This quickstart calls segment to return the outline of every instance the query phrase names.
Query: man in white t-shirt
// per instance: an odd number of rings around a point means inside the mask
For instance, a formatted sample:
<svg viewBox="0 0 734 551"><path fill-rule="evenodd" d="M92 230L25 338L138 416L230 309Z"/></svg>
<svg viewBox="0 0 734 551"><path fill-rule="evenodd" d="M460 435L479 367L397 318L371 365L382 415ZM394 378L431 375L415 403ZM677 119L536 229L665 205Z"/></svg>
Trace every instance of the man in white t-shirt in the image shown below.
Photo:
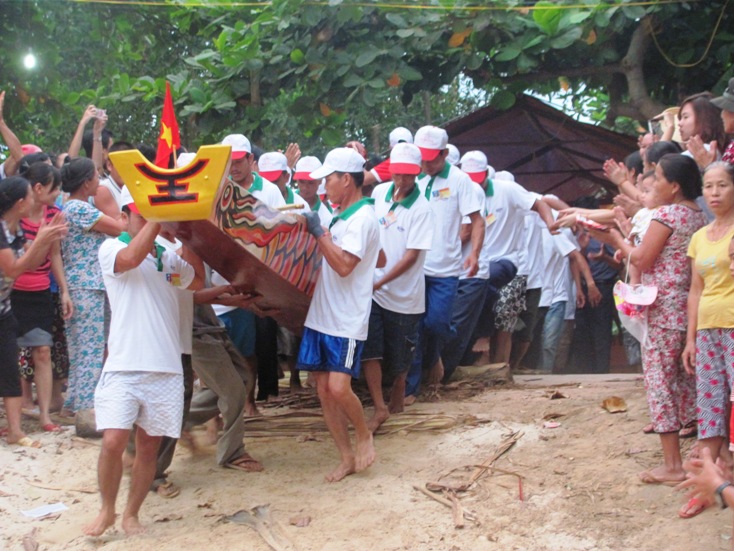
<svg viewBox="0 0 734 551"><path fill-rule="evenodd" d="M272 208L277 208L285 205L285 199L276 185L266 180L258 174L253 172L254 157L252 153L252 147L249 140L243 134L233 134L225 137L222 141L222 145L230 145L232 149L231 153L230 178L233 182L249 192L259 200Z"/></svg>
<svg viewBox="0 0 734 551"><path fill-rule="evenodd" d="M248 360L247 366L255 366L258 383L257 399L264 400L271 395L278 396L277 326L273 318L259 318L251 311L240 309L230 309L229 320L223 318L221 309L217 309L217 315L222 318L234 343ZM223 138L222 145L231 145L230 179L269 207L276 209L286 204L279 187L252 171L255 160L249 140L243 134L232 134ZM214 275L213 277L214 284L221 284ZM248 404L248 408L255 412L254 405Z"/></svg>
<svg viewBox="0 0 734 551"><path fill-rule="evenodd" d="M393 181L377 185L372 194L380 229L380 243L386 258L386 265L375 270L373 301L369 321L369 331L362 355L365 376L374 404L374 414L367 424L372 433L393 413L403 412L406 374L412 362L418 336L418 328L425 309L425 282L423 267L426 255L432 244L434 223L432 210L414 182L421 169L421 152L414 144L401 143L394 146L390 155L390 169ZM385 404L382 389L382 365L394 376L389 407Z"/></svg>
<svg viewBox="0 0 734 551"><path fill-rule="evenodd" d="M312 211L317 212L320 218L322 226L328 227L333 219L333 211L328 201L322 201L318 195L318 191L323 179L311 179L309 174L320 168L322 164L318 158L313 156L307 156L302 158L297 162L293 179L296 183L297 188L296 192L305 203L303 209L292 212L301 213Z"/></svg>
<svg viewBox="0 0 734 551"><path fill-rule="evenodd" d="M421 149L423 176L417 182L421 192L428 201L435 217L435 227L432 246L425 260L424 269L426 280L426 312L421 327L419 348L407 377L406 390L406 403L410 404L418 394L423 369L430 371L429 379L431 383L439 383L443 376L439 354L442 342L453 335L451 323L454 302L458 288L459 277L463 271L471 278L479 269L479 257L484 237L484 221L481 215L482 204L468 175L446 161L448 153L448 136L445 130L432 126L424 126L417 131L414 142ZM462 261L460 231L463 217L468 217L470 225L470 251Z"/></svg>
<svg viewBox="0 0 734 551"><path fill-rule="evenodd" d="M139 510L155 477L157 453L162 436L180 437L184 393L179 326L179 289L199 287L202 282L192 267L177 255L154 243L161 226L143 219L130 199L123 208L122 216L129 230L118 238L105 241L100 248L99 259L112 313L107 357L100 380L95 391L95 412L98 430L104 433L98 467L98 474L102 504L101 511L95 520L84 528L84 534L98 536L115 523L115 505L122 473L122 458L132 426L137 424L136 449L127 504L122 516L122 527L128 535L145 531L138 518Z"/></svg>
<svg viewBox="0 0 734 551"><path fill-rule="evenodd" d="M365 172L365 178L364 185L374 185L385 182L391 181L392 177L390 170L390 160L389 158L377 164L377 165L370 170ZM413 136L409 129L402 127L396 127L389 133L389 146L391 150L399 143L404 143L413 144Z"/></svg>
<svg viewBox="0 0 734 551"><path fill-rule="evenodd" d="M372 434L367 425L361 403L351 388L351 379L359 377L361 352L367 336L372 297L374 272L380 250L378 225L373 208L374 200L362 197L364 159L351 148L337 148L328 153L321 168L310 174L311 179L326 178L326 189L329 200L341 205L328 230L324 230L317 212L305 212L309 231L316 239L323 258L321 273L306 318L298 360L299 369L313 372L326 423L342 458L340 465L325 477L327 481L334 482L368 467L374 462L375 456ZM355 427L356 452L352 447L348 431L348 421Z"/></svg>

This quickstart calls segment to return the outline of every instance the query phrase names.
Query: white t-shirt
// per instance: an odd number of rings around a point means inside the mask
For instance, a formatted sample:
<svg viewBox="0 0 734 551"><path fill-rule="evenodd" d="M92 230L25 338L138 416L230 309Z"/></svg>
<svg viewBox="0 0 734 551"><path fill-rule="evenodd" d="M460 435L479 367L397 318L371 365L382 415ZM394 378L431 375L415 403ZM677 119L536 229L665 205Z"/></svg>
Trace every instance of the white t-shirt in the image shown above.
<svg viewBox="0 0 734 551"><path fill-rule="evenodd" d="M216 271L212 270L211 273L211 282L212 286L230 285L230 282L228 281ZM219 316L234 310L238 307L234 306L218 304L211 304L212 307L216 315Z"/></svg>
<svg viewBox="0 0 734 551"><path fill-rule="evenodd" d="M360 208L346 220L338 219L331 229L332 241L343 250L357 256L360 260L348 276L340 277L324 259L320 274L304 326L327 335L364 341L367 337L369 316L371 308L374 272L379 252L379 229L374 209L370 204Z"/></svg>
<svg viewBox="0 0 734 551"><path fill-rule="evenodd" d="M181 361L181 345L179 335L179 289L185 289L193 282L194 269L177 255L167 251L163 252L161 259L163 267L159 273L157 259L149 254L137 268L121 273L114 273L116 255L128 245L117 239L108 239L101 246L98 255L112 314L108 347L109 353L102 371L139 371L182 374Z"/></svg>
<svg viewBox="0 0 734 551"><path fill-rule="evenodd" d="M179 307L179 324L181 348L181 354L192 354L193 319L194 315L194 308L193 291L181 288L178 289ZM156 242L172 253L177 254L182 249L183 245L181 241L176 239L172 242L160 235L156 236Z"/></svg>
<svg viewBox="0 0 734 551"><path fill-rule="evenodd" d="M563 228L559 234L553 235L548 231L542 231L543 253L545 266L540 303L539 307L547 307L554 303L569 300L567 284L571 277L570 264L568 256L573 250L577 250L577 245L571 231L567 228ZM535 222L541 225L541 230L546 227L544 222L538 217Z"/></svg>
<svg viewBox="0 0 734 551"><path fill-rule="evenodd" d="M302 214L311 210L317 211L321 222L321 225L328 228L334 216L330 208L325 201L322 201L317 195L316 202L313 208L309 207L305 200L298 198L305 204L303 209L291 211L297 213Z"/></svg>
<svg viewBox="0 0 734 551"><path fill-rule="evenodd" d="M399 204L392 212L392 181L378 185L374 188L372 196L375 200L375 212L379 225L380 242L387 259L385 267L375 269L374 281L379 280L393 268L403 257L406 251L411 249L420 251L417 261L400 276L384 285L373 294L374 300L382 307L390 311L408 314L420 314L425 312L425 280L423 270L426 255L432 244L434 227L434 216L428 202L417 187L411 204L411 195L404 200L408 205Z"/></svg>
<svg viewBox="0 0 734 551"><path fill-rule="evenodd" d="M537 224L536 220L540 219L539 215L534 211L530 211L525 213L524 228L524 245L519 256L518 275L525 275L528 279L526 288L531 289L542 288L544 267L543 261L542 242L542 231L548 231ZM543 197L538 194L532 194L539 200Z"/></svg>
<svg viewBox="0 0 734 551"><path fill-rule="evenodd" d="M505 259L510 261L517 267L519 263L519 257L523 244L522 238L525 221L525 214L530 211L536 200L536 196L515 182L504 180L492 180L494 194L486 200L487 210L486 219L488 226L487 238L490 242L490 261Z"/></svg>
<svg viewBox="0 0 734 551"><path fill-rule="evenodd" d="M268 206L274 209L285 205L286 203L280 190L276 185L261 177L259 174L253 173L253 182L248 190L254 197Z"/></svg>
<svg viewBox="0 0 734 551"><path fill-rule="evenodd" d="M462 218L482 209L482 205L472 187L472 181L467 174L447 162L441 172L433 177L425 175L417 182L422 194L426 196L434 213L436 223L431 250L427 255L424 267L424 273L429 276L438 277L457 277L461 275L462 265L460 230Z"/></svg>
<svg viewBox="0 0 734 551"><path fill-rule="evenodd" d="M110 176L100 179L99 186L108 189L112 195L120 211L122 210L122 190L125 186L122 188L118 187L116 183L115 183Z"/></svg>
<svg viewBox="0 0 734 551"><path fill-rule="evenodd" d="M478 184L472 181L472 187L479 200L484 205L480 213L484 221L485 232L484 239L480 252L478 264L478 271L471 279L489 279L489 257L491 253L487 236L489 230L489 226L487 222L486 197L485 190ZM462 274L459 279L467 279L467 271L463 269L463 263L471 252L472 246L470 238L468 241L462 243ZM462 225L470 225L472 220L467 216L462 219Z"/></svg>

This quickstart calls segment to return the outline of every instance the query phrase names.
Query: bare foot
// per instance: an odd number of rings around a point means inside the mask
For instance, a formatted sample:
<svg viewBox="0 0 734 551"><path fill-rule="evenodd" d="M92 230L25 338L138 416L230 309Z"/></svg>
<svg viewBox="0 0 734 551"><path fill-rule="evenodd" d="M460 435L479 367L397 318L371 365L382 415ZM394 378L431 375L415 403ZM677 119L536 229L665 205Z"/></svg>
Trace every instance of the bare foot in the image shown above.
<svg viewBox="0 0 734 551"><path fill-rule="evenodd" d="M357 472L365 470L375 461L376 453L374 448L373 437L371 433L369 433L369 437L365 439L357 438L355 460L355 467Z"/></svg>
<svg viewBox="0 0 734 551"><path fill-rule="evenodd" d="M339 481L348 476L356 472L353 458L351 461L343 461L336 469L329 473L325 477L325 481L330 482L335 482Z"/></svg>
<svg viewBox="0 0 734 551"><path fill-rule="evenodd" d="M405 399L401 398L396 400L391 400L388 406L388 410L390 414L395 414L404 412L404 405Z"/></svg>
<svg viewBox="0 0 734 551"><path fill-rule="evenodd" d="M426 383L430 385L438 385L443 378L444 374L444 367L442 361L439 359L429 371L426 379Z"/></svg>
<svg viewBox="0 0 734 551"><path fill-rule="evenodd" d="M90 523L85 526L82 531L86 536L96 537L102 535L106 530L114 525L116 516L114 511L100 511L99 515Z"/></svg>
<svg viewBox="0 0 734 551"><path fill-rule="evenodd" d="M219 416L211 419L205 423L206 430L206 434L204 440L205 445L213 445L217 443L219 437L218 432L220 428L220 424L221 422Z"/></svg>
<svg viewBox="0 0 734 551"><path fill-rule="evenodd" d="M139 521L137 517L129 516L131 517L124 517L122 521L122 527L127 535L134 535L144 533L146 529Z"/></svg>
<svg viewBox="0 0 734 551"><path fill-rule="evenodd" d="M407 395L409 396L405 396L404 401L403 399L404 406L409 406L413 405L416 401L416 396L412 395Z"/></svg>
<svg viewBox="0 0 734 551"><path fill-rule="evenodd" d="M639 477L642 482L648 484L653 484L674 485L686 479L685 472L681 467L681 469L672 471L662 465L655 468L639 473Z"/></svg>
<svg viewBox="0 0 734 551"><path fill-rule="evenodd" d="M245 416L248 417L253 417L260 416L261 414L256 405L254 402L250 402L248 401L245 405Z"/></svg>
<svg viewBox="0 0 734 551"><path fill-rule="evenodd" d="M371 433L374 433L390 416L390 411L386 408L382 409L375 409L372 417L368 420L367 425Z"/></svg>

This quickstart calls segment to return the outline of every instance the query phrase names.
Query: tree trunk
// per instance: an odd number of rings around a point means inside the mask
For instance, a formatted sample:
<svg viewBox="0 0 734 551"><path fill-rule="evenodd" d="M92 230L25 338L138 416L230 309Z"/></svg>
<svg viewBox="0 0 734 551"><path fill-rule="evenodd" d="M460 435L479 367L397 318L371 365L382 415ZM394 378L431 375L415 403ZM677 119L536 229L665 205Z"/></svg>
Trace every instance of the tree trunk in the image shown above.
<svg viewBox="0 0 734 551"><path fill-rule="evenodd" d="M643 67L645 55L651 41L652 21L651 16L645 16L633 33L627 53L621 63L621 71L625 76L627 81L629 96L629 103L612 105L611 108L621 114L629 116L633 115L635 109L639 114L638 119L650 119L659 114L667 107L651 98L645 83Z"/></svg>

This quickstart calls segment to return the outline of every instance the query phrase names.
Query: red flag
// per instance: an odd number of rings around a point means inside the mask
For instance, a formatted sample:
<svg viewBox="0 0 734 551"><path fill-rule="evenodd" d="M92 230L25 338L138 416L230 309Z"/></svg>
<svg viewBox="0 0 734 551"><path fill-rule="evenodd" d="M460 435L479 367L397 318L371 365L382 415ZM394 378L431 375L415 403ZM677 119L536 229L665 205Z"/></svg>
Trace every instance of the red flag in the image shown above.
<svg viewBox="0 0 734 551"><path fill-rule="evenodd" d="M170 88L170 84L166 81L166 91L163 109L161 119L161 131L159 137L155 165L163 168L167 168L171 167L171 154L175 152L180 146L180 138L179 129L175 114Z"/></svg>

